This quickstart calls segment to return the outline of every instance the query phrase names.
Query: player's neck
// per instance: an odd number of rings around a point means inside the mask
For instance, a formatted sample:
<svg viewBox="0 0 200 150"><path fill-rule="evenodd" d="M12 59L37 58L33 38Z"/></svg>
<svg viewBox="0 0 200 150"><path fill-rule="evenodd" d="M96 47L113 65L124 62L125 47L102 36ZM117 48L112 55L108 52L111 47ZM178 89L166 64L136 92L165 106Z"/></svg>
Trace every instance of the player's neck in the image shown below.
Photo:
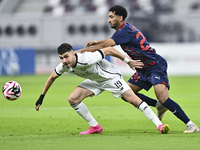
<svg viewBox="0 0 200 150"><path fill-rule="evenodd" d="M126 23L124 22L120 23L115 29L117 31L122 28L122 26Z"/></svg>
<svg viewBox="0 0 200 150"><path fill-rule="evenodd" d="M76 67L77 61L77 55L74 51L73 54L74 59L72 60L74 60L73 63L72 67L74 67L72 68Z"/></svg>

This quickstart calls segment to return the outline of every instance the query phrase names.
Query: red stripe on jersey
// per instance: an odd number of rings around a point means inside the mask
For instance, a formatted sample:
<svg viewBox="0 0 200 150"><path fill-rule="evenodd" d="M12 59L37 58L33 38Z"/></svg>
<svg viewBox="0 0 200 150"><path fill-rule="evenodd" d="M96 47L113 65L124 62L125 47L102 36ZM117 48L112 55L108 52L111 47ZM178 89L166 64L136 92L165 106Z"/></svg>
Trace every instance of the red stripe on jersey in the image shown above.
<svg viewBox="0 0 200 150"><path fill-rule="evenodd" d="M121 27L125 25L125 24L124 22L120 27L119 29L123 28Z"/></svg>

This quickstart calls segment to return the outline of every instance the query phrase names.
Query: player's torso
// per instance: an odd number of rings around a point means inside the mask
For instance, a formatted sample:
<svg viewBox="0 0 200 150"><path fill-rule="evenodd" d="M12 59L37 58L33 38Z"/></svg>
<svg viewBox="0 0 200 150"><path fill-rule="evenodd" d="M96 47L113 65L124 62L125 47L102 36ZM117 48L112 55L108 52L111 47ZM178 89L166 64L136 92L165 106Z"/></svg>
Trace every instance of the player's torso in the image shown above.
<svg viewBox="0 0 200 150"><path fill-rule="evenodd" d="M154 65L156 62L156 54L157 56L155 49L151 48L148 42L142 33L136 28L130 24L126 24L121 28L122 29L115 32L117 33L112 36L119 36L114 38L117 42L116 44L120 44L123 50L129 55L131 59L137 60L141 60L147 68L151 65Z"/></svg>
<svg viewBox="0 0 200 150"><path fill-rule="evenodd" d="M84 59L86 58L82 57L79 57L78 55L78 62L75 68L70 68L70 70L68 72L72 73L84 78L93 80L94 81L104 81L114 77L117 76L121 75L121 73L117 70L115 66L106 60L104 59L96 63L92 64L85 63Z"/></svg>

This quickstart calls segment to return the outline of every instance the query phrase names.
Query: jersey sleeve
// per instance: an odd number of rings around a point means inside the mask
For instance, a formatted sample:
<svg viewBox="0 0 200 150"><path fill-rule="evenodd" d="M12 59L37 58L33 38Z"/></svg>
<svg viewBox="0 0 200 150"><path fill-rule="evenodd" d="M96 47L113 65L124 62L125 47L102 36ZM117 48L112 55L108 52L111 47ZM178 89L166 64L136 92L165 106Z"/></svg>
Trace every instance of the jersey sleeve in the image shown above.
<svg viewBox="0 0 200 150"><path fill-rule="evenodd" d="M111 38L112 39L115 41L116 45L120 45L126 43L130 41L130 38L127 31L124 29L120 30L119 30L115 32Z"/></svg>
<svg viewBox="0 0 200 150"><path fill-rule="evenodd" d="M103 52L104 51L99 50L98 51L92 52L85 52L85 56L84 54L85 59L83 59L87 61L86 62L88 65L96 63L100 61L105 58L105 56Z"/></svg>
<svg viewBox="0 0 200 150"><path fill-rule="evenodd" d="M54 70L58 77L59 76L60 76L65 72L64 67L62 61Z"/></svg>
<svg viewBox="0 0 200 150"><path fill-rule="evenodd" d="M116 45L112 47L114 48L118 51L125 56L127 55L123 50L120 45Z"/></svg>

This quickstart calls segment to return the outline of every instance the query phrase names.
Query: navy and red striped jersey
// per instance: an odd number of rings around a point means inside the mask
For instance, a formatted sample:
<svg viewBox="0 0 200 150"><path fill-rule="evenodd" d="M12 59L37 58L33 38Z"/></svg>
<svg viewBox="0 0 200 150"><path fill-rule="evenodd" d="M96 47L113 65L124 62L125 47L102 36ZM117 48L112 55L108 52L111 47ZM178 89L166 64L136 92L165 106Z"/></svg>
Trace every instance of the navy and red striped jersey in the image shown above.
<svg viewBox="0 0 200 150"><path fill-rule="evenodd" d="M151 48L148 42L144 36L137 28L130 24L126 23L123 23L119 30L115 32L111 38L112 39L114 40L117 45L121 45L122 49L129 55L131 59L137 60L141 60L144 64L144 69L148 69L148 68L156 63L157 54L156 53L155 49Z"/></svg>

